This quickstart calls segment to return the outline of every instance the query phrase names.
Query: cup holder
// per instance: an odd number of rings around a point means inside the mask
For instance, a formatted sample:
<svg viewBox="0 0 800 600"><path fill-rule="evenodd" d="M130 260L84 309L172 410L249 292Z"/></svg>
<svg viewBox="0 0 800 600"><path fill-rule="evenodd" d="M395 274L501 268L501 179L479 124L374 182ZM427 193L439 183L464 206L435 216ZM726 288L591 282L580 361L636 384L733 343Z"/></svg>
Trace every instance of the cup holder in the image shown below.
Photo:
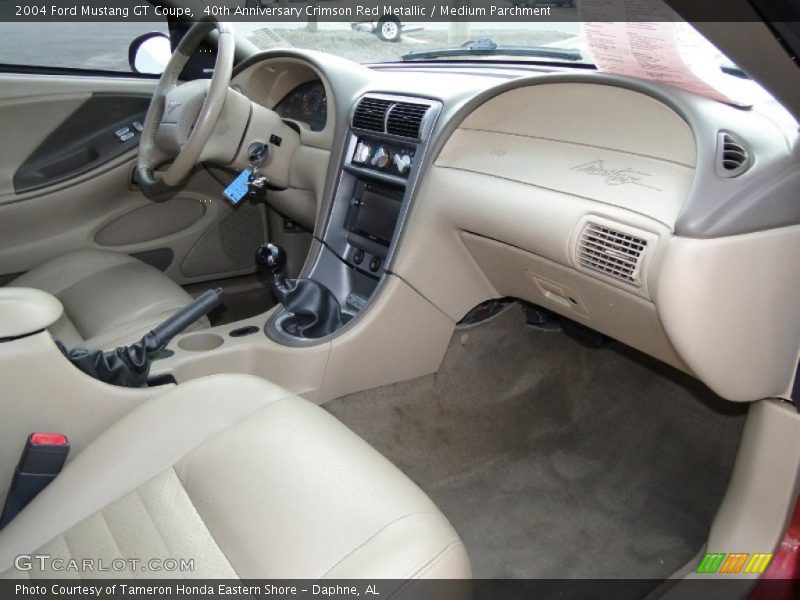
<svg viewBox="0 0 800 600"><path fill-rule="evenodd" d="M183 337L178 342L178 347L184 350L195 352L209 351L220 347L224 342L224 338L219 335L212 333L194 333Z"/></svg>

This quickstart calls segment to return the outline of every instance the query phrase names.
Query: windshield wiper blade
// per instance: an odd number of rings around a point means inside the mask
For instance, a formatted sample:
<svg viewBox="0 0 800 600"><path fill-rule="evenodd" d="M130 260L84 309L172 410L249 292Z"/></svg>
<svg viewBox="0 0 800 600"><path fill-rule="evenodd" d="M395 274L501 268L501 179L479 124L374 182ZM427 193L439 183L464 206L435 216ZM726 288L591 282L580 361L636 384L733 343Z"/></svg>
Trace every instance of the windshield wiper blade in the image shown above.
<svg viewBox="0 0 800 600"><path fill-rule="evenodd" d="M479 40L467 42L461 46L456 47L417 51L413 51L402 55L402 61L409 61L453 57L494 56L503 55L526 56L541 58L547 58L559 60L578 61L583 58L579 50L542 46L511 46L499 45L492 40L487 38Z"/></svg>

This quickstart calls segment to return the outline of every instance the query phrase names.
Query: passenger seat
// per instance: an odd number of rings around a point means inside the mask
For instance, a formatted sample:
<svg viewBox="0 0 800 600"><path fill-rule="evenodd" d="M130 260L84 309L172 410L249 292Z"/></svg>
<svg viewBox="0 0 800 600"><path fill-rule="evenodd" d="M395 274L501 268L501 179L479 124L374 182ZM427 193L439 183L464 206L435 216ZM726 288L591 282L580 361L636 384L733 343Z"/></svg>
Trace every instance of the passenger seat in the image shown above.
<svg viewBox="0 0 800 600"><path fill-rule="evenodd" d="M104 576L134 577L350 579L467 578L471 573L465 549L454 529L429 498L392 464L324 410L260 378L242 375L219 375L184 383L131 412L70 461L58 478L37 497L0 533L0 571L3 577ZM52 558L101 560L107 566L115 559L193 559L192 571L166 572L58 573L41 569L16 570L15 556L48 553Z"/></svg>
<svg viewBox="0 0 800 600"><path fill-rule="evenodd" d="M58 298L65 310L60 320L49 327L50 334L69 348L81 346L100 349L109 349L137 342L154 327L191 302L192 298L176 283L157 269L123 253L101 250L80 250L61 255L38 266L9 283L9 287L28 287L43 290ZM207 317L203 317L200 321L192 325L189 330L210 327Z"/></svg>

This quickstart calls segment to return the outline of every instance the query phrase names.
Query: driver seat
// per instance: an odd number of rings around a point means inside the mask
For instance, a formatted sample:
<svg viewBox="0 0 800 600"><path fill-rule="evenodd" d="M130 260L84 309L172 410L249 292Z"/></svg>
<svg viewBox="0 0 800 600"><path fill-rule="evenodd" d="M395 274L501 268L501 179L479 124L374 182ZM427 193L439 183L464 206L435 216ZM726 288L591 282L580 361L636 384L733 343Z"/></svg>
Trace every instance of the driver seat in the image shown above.
<svg viewBox="0 0 800 600"><path fill-rule="evenodd" d="M81 346L99 349L110 349L138 341L155 326L192 301L191 296L159 270L126 254L102 250L82 250L63 254L36 267L12 281L9 286L35 288L49 293L58 298L64 307L63 316L49 328L51 335L69 348ZM210 327L208 320L204 317L189 328L189 330Z"/></svg>

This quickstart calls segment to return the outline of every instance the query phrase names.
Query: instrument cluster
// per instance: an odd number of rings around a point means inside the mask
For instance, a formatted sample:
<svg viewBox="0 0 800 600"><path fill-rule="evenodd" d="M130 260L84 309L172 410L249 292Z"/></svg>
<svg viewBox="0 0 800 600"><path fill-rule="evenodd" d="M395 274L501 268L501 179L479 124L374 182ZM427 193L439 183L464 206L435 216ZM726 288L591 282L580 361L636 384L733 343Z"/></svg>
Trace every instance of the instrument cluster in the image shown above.
<svg viewBox="0 0 800 600"><path fill-rule="evenodd" d="M283 118L293 120L307 125L310 130L316 132L324 130L327 122L327 98L324 86L320 79L302 84L287 94L274 108L275 112Z"/></svg>

